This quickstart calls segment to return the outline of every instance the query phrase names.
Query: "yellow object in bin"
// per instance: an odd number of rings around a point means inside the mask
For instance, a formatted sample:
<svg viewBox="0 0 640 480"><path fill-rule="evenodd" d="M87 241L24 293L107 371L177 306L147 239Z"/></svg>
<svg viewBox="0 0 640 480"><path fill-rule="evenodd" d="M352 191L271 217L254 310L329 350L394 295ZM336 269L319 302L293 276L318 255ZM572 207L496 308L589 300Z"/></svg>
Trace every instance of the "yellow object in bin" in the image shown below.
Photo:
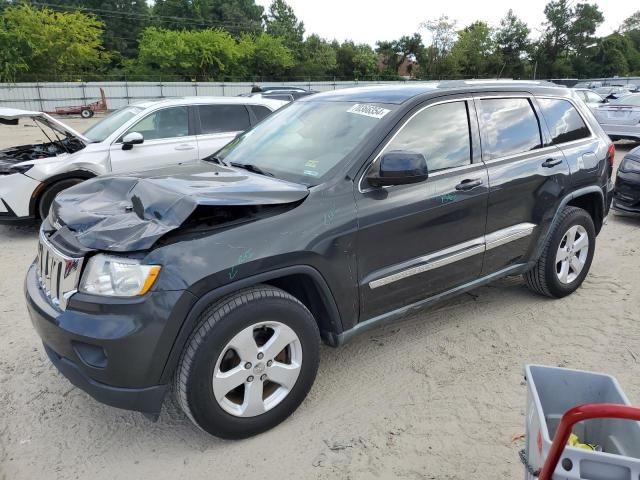
<svg viewBox="0 0 640 480"><path fill-rule="evenodd" d="M581 443L578 436L572 433L567 441L567 445L577 448L588 450L601 452L602 448L598 445L593 444Z"/></svg>

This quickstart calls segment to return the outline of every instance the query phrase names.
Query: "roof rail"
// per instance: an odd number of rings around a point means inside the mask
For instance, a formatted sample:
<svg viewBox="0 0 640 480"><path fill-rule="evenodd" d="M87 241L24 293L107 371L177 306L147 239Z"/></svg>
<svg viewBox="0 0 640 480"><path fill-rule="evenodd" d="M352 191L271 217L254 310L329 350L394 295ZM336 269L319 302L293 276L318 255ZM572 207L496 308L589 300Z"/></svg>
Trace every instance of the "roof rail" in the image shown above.
<svg viewBox="0 0 640 480"><path fill-rule="evenodd" d="M470 80L446 80L439 82L438 87L441 88L451 88L475 85L496 85L494 84L503 85L507 84L524 85L534 85L543 86L560 87L564 86L545 80L524 80L502 79L472 79Z"/></svg>

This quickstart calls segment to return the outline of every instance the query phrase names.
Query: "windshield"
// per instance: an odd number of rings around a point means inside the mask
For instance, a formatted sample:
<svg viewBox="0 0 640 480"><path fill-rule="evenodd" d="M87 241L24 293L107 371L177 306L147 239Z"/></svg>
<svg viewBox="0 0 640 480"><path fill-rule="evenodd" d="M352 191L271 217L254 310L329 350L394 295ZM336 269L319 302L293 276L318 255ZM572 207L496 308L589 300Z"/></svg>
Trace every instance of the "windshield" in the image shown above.
<svg viewBox="0 0 640 480"><path fill-rule="evenodd" d="M382 118L395 108L395 105L379 104L358 104L354 102L338 102L307 101L292 104L269 117L253 129L231 142L213 157L229 165L250 165L269 174L291 181L308 185L318 185L326 175L353 151L371 130L380 124Z"/></svg>
<svg viewBox="0 0 640 480"><path fill-rule="evenodd" d="M85 136L94 142L102 142L125 123L143 110L143 108L134 106L128 106L115 111L103 119L92 126L84 132Z"/></svg>
<svg viewBox="0 0 640 480"><path fill-rule="evenodd" d="M640 94L629 94L631 95L626 95L618 98L609 102L612 104L622 104L627 105L640 106Z"/></svg>

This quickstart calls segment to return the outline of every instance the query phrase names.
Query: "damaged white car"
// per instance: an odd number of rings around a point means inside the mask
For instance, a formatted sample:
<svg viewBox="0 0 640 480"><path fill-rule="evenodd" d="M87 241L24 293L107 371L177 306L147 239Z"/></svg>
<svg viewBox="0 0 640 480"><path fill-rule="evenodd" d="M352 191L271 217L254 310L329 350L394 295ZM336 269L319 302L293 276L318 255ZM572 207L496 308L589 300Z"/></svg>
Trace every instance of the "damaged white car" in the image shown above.
<svg viewBox="0 0 640 480"><path fill-rule="evenodd" d="M46 217L54 197L64 189L98 175L148 170L164 166L194 162L214 153L234 138L288 102L274 99L226 97L194 97L162 100L130 105L114 112L85 131L80 133L45 113L5 108L0 108L0 135L11 135L6 126L15 126L25 122L41 130L41 143L11 147L0 151L0 224Z"/></svg>

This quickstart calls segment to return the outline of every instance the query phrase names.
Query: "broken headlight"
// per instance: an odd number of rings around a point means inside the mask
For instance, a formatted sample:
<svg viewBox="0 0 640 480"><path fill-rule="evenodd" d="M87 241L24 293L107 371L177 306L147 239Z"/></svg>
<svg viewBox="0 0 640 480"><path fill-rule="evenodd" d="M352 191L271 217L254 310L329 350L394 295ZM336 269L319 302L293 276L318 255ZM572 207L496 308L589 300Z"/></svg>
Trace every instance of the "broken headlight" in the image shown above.
<svg viewBox="0 0 640 480"><path fill-rule="evenodd" d="M160 271L161 267L157 265L143 265L139 260L99 254L90 259L83 274L80 284L79 291L84 293L107 296L130 297L143 295L151 289Z"/></svg>

